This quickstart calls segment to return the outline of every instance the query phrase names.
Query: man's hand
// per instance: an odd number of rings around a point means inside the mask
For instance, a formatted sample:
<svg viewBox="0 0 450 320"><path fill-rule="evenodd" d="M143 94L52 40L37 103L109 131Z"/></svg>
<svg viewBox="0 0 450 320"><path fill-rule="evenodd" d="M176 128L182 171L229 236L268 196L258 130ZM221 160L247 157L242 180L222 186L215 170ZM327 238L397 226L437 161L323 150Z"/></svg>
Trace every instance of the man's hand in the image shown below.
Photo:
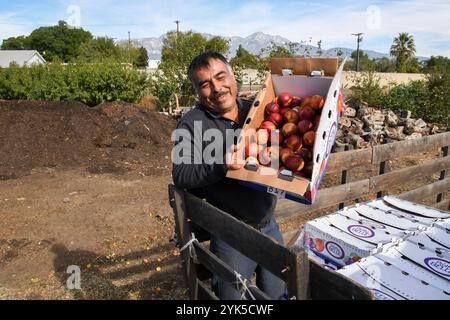
<svg viewBox="0 0 450 320"><path fill-rule="evenodd" d="M239 150L237 146L236 145L232 145L226 154L225 159L228 171L229 170L238 170L242 168L243 167L243 163L239 163L242 162L239 156Z"/></svg>

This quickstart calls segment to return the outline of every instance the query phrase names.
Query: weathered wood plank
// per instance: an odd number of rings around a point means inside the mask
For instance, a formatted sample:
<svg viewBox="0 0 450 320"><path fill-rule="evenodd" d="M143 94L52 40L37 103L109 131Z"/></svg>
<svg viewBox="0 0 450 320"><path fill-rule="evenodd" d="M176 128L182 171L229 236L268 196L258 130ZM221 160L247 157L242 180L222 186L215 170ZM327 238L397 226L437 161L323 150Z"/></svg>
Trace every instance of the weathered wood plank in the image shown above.
<svg viewBox="0 0 450 320"><path fill-rule="evenodd" d="M370 165L372 162L372 148L368 148L364 149L358 149L354 150L335 153L332 153L329 158L327 167L326 174L329 174L351 169L356 167Z"/></svg>
<svg viewBox="0 0 450 320"><path fill-rule="evenodd" d="M306 251L302 248L298 247L293 247L288 249L294 254L290 255L296 260L288 264L295 266L292 270L287 270L287 283L288 297L289 299L306 300L308 292L309 284L309 266L308 255Z"/></svg>
<svg viewBox="0 0 450 320"><path fill-rule="evenodd" d="M370 192L376 192L381 190L385 190L394 185L400 185L407 182L417 179L424 176L430 176L435 173L450 167L450 157L443 158L435 159L426 162L422 164L414 166L396 170L379 176L375 176L370 178Z"/></svg>
<svg viewBox="0 0 450 320"><path fill-rule="evenodd" d="M352 280L334 271L324 268L310 259L310 270L311 288L310 286L311 297L313 300L330 299L368 300L374 300L374 296L371 291Z"/></svg>
<svg viewBox="0 0 450 320"><path fill-rule="evenodd" d="M175 229L182 247L189 241L191 236L190 231L190 227L187 220L184 198L184 192L179 191L175 186L169 185L168 192L169 190L169 199L175 215ZM189 290L190 300L196 300L198 296L197 275L196 266L189 255L188 249L181 253L182 262L185 270L184 277Z"/></svg>
<svg viewBox="0 0 450 320"><path fill-rule="evenodd" d="M289 264L288 260L292 261L292 253L288 251L285 247L277 243L272 239L246 224L238 220L227 213L216 208L202 200L187 193L185 195L186 206L189 208L189 218L203 228L222 240L260 265L270 271L276 276L286 281L286 274L282 272L288 267L292 270L293 266Z"/></svg>
<svg viewBox="0 0 450 320"><path fill-rule="evenodd" d="M203 265L209 270L213 273L217 275L224 280L235 285L236 290L240 292L243 290L243 286L237 279L233 269L213 254L209 250L205 248L200 244L194 243L195 250L197 257L199 263ZM258 288L255 286L248 286L250 291L257 300L271 300L268 296Z"/></svg>
<svg viewBox="0 0 450 320"><path fill-rule="evenodd" d="M418 153L432 151L442 147L450 145L450 132L442 133L423 137L423 138L380 145L373 147L373 152L372 163L379 163L386 160L418 154Z"/></svg>
<svg viewBox="0 0 450 320"><path fill-rule="evenodd" d="M279 203L276 209L277 218L281 220L292 217L298 214L303 214L326 208L339 203L356 199L369 192L369 179L367 179L358 181L325 189L320 189L315 202L313 205L305 205L290 201L284 200Z"/></svg>
<svg viewBox="0 0 450 320"><path fill-rule="evenodd" d="M450 190L450 178L445 179L437 181L437 182L423 186L413 190L404 193L398 196L399 198L413 202L417 202L440 193L446 192Z"/></svg>
<svg viewBox="0 0 450 320"><path fill-rule="evenodd" d="M448 199L443 201L442 201L438 203L433 204L432 206L437 209L441 210L450 211L450 199Z"/></svg>

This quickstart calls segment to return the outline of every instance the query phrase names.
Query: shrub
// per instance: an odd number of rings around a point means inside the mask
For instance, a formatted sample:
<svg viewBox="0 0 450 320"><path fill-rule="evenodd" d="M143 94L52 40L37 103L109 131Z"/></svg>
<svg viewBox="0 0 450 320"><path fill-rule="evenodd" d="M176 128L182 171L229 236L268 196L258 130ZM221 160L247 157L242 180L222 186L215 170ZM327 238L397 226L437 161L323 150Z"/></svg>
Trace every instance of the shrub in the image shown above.
<svg viewBox="0 0 450 320"><path fill-rule="evenodd" d="M144 91L148 84L147 75L136 70L128 69L117 63L103 63L101 64L74 64L64 65L58 64L38 65L30 67L20 67L16 65L0 70L0 99L18 99L64 101L80 101L90 106L94 106L102 103L119 100L135 103L142 97Z"/></svg>
<svg viewBox="0 0 450 320"><path fill-rule="evenodd" d="M367 72L363 72L359 74L355 74L353 79L354 85L351 89L352 90L351 97L353 101L358 103L365 102L372 106L379 106L383 100L384 94L384 90L380 84L380 78L372 70Z"/></svg>

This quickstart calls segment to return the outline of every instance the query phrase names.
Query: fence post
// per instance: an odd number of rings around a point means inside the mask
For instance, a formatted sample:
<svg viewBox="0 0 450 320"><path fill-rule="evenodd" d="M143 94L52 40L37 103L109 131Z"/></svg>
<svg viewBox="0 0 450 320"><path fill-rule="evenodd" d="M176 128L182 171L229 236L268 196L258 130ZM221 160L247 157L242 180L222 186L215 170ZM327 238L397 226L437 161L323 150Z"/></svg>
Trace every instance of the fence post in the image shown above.
<svg viewBox="0 0 450 320"><path fill-rule="evenodd" d="M343 170L342 172L341 179L341 185L346 184L347 182L348 175L348 171L347 170ZM340 203L339 206L339 210L343 209L345 205L345 203ZM344 152L349 150L349 148L348 144L347 144L344 149Z"/></svg>
<svg viewBox="0 0 450 320"><path fill-rule="evenodd" d="M441 148L443 158L448 156L449 146L450 145L448 145ZM439 203L443 201L443 193L441 193L437 195L436 203ZM444 180L446 175L446 170L442 170L440 174L440 176L439 180ZM450 127L447 127L447 132L450 132Z"/></svg>
<svg viewBox="0 0 450 320"><path fill-rule="evenodd" d="M379 170L379 175L381 175L385 173L385 169L386 163L387 162L383 161L380 163ZM379 191L377 194L377 198L381 198L383 195L383 191Z"/></svg>

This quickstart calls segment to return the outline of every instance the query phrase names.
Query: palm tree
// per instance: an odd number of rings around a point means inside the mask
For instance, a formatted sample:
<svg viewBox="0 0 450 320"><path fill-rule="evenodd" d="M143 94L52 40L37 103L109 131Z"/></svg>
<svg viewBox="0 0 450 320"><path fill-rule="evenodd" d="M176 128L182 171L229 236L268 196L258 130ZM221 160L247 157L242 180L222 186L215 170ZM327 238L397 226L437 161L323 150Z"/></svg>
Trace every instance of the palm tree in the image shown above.
<svg viewBox="0 0 450 320"><path fill-rule="evenodd" d="M390 55L396 57L397 65L397 72L405 72L406 70L407 63L412 60L415 56L416 49L413 36L405 32L399 33L398 37L394 38L393 44L390 49Z"/></svg>

